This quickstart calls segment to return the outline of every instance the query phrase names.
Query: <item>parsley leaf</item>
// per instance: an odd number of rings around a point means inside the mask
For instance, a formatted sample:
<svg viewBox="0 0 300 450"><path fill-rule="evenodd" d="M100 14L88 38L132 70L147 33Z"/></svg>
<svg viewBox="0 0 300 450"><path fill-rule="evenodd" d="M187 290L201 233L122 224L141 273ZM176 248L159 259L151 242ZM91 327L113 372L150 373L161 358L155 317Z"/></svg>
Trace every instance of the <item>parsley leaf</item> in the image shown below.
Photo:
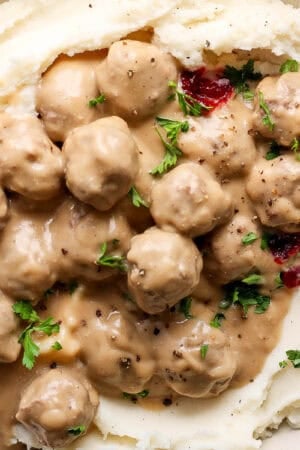
<svg viewBox="0 0 300 450"><path fill-rule="evenodd" d="M189 129L189 123L186 121L178 121L160 117L156 117L156 121L158 125L162 127L166 132L167 138L172 142L170 143L176 144L178 139L178 136L180 132L187 132Z"/></svg>
<svg viewBox="0 0 300 450"><path fill-rule="evenodd" d="M270 145L270 148L268 152L266 153L265 158L267 160L272 160L280 156L281 152L280 151L281 147L274 141L272 141Z"/></svg>
<svg viewBox="0 0 300 450"><path fill-rule="evenodd" d="M60 342L56 341L52 346L51 348L57 351L63 350L61 349L63 348Z"/></svg>
<svg viewBox="0 0 300 450"><path fill-rule="evenodd" d="M271 234L267 232L264 232L261 238L261 243L260 248L263 250L267 250L269 247L269 240L271 236Z"/></svg>
<svg viewBox="0 0 300 450"><path fill-rule="evenodd" d="M251 244L257 240L258 239L257 235L253 232L248 232L242 239L242 244L246 246Z"/></svg>
<svg viewBox="0 0 300 450"><path fill-rule="evenodd" d="M221 321L225 319L226 319L224 314L222 313L217 313L214 317L214 319L210 321L210 326L214 328L220 328L221 326Z"/></svg>
<svg viewBox="0 0 300 450"><path fill-rule="evenodd" d="M242 279L242 282L248 285L253 285L262 284L264 280L264 279L261 275L257 274L252 274L246 277L247 278Z"/></svg>
<svg viewBox="0 0 300 450"><path fill-rule="evenodd" d="M149 173L154 176L159 176L167 172L173 168L177 163L178 158L182 156L182 151L174 144L168 142L164 140L161 134L157 128L156 129L156 130L165 148L165 154L163 159L161 163L153 169Z"/></svg>
<svg viewBox="0 0 300 450"><path fill-rule="evenodd" d="M250 90L247 80L260 80L262 77L261 73L254 71L254 60L249 59L247 63L243 65L241 69L238 69L232 66L226 65L224 71L223 76L229 80L231 84L235 89L237 93L244 93L243 95L246 100L249 100L253 98L253 96Z"/></svg>
<svg viewBox="0 0 300 450"><path fill-rule="evenodd" d="M106 99L104 94L100 94L99 96L93 99L92 99L88 102L88 106L91 107L95 107L99 104L103 104L104 103Z"/></svg>
<svg viewBox="0 0 300 450"><path fill-rule="evenodd" d="M179 312L183 313L186 319L192 319L193 317L193 316L190 312L192 302L192 298L190 297L185 297L180 301L179 308Z"/></svg>
<svg viewBox="0 0 300 450"><path fill-rule="evenodd" d="M204 110L208 111L212 107L206 106L203 102L199 102L189 95L183 92L178 90L177 85L174 81L169 81L168 86L176 91L168 98L171 99L175 99L177 96L178 103L181 109L185 116L188 115L197 117L201 115Z"/></svg>
<svg viewBox="0 0 300 450"><path fill-rule="evenodd" d="M243 317L247 318L248 311L250 306L255 306L254 312L257 314L261 314L265 312L269 307L270 303L270 297L265 295L260 294L256 287L239 281L235 281L230 283L225 286L225 296L223 300L218 304L221 309L228 309L230 306L237 305L241 306L243 311Z"/></svg>
<svg viewBox="0 0 300 450"><path fill-rule="evenodd" d="M279 362L279 367L282 368L286 368L288 366L288 362L285 360Z"/></svg>
<svg viewBox="0 0 300 450"><path fill-rule="evenodd" d="M291 361L295 369L296 368L300 368L300 350L290 350L286 351L286 353L287 356L289 361Z"/></svg>
<svg viewBox="0 0 300 450"><path fill-rule="evenodd" d="M81 425L68 429L68 433L73 435L75 436L79 436L85 432L86 430L86 426L84 425Z"/></svg>
<svg viewBox="0 0 300 450"><path fill-rule="evenodd" d="M275 280L276 287L277 289L280 288L284 287L284 284L281 277L281 272L279 272L276 277Z"/></svg>
<svg viewBox="0 0 300 450"><path fill-rule="evenodd" d="M35 322L39 321L39 317L37 313L33 308L30 302L26 300L20 300L13 304L12 309L13 307L13 312L23 320L25 320L31 322Z"/></svg>
<svg viewBox="0 0 300 450"><path fill-rule="evenodd" d="M283 74L289 72L298 72L299 68L299 63L295 60L291 59L287 59L280 67L280 73Z"/></svg>
<svg viewBox="0 0 300 450"><path fill-rule="evenodd" d="M121 256L107 254L107 250L108 246L107 243L103 243L101 246L100 250L100 254L96 262L96 264L118 269L123 272L127 272L127 267L125 262L125 258Z"/></svg>
<svg viewBox="0 0 300 450"><path fill-rule="evenodd" d="M136 402L138 398L145 398L149 396L150 391L145 389L145 390L142 391L138 393L134 394L129 393L125 392L123 392L123 398L131 400L135 402Z"/></svg>
<svg viewBox="0 0 300 450"><path fill-rule="evenodd" d="M294 153L297 161L300 161L300 143L299 139L295 138L294 138L291 144L291 149Z"/></svg>
<svg viewBox="0 0 300 450"><path fill-rule="evenodd" d="M148 205L144 199L141 196L135 187L136 186L132 186L129 192L133 205L138 208L141 206L148 207Z"/></svg>
<svg viewBox="0 0 300 450"><path fill-rule="evenodd" d="M263 124L267 127L268 127L270 131L273 131L275 126L275 124L273 120L272 121L271 113L269 107L265 101L262 91L258 91L259 106L265 114L262 119Z"/></svg>
<svg viewBox="0 0 300 450"><path fill-rule="evenodd" d="M206 357L208 350L209 347L208 344L205 344L201 346L200 351L201 359L203 359L203 361Z"/></svg>
<svg viewBox="0 0 300 450"><path fill-rule="evenodd" d="M22 363L29 371L33 368L35 363L35 359L39 356L40 352L40 348L39 347L32 339L31 335L34 330L30 327L28 327L21 335L19 339L19 342L23 347L24 352L23 353Z"/></svg>

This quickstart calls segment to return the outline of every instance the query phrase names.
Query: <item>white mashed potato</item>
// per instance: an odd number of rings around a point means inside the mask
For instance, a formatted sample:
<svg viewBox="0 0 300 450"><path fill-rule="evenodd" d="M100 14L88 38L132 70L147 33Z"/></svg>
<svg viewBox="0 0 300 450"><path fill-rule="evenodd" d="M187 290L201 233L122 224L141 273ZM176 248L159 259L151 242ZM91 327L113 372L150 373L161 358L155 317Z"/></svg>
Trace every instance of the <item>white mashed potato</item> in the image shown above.
<svg viewBox="0 0 300 450"><path fill-rule="evenodd" d="M155 43L170 52L187 66L194 67L201 65L206 51L210 50L217 55L228 53L237 48L244 50L259 49L271 50L276 56L287 55L300 61L300 11L278 0L78 0L11 0L0 5L0 109L9 108L19 112L34 111L34 87L40 75L55 59L61 52L69 54L106 47L126 34L146 26L153 26ZM280 369L278 364L284 357L287 349L300 347L299 323L300 313L300 298L295 296L290 310L285 320L281 339L277 347L269 356L263 370L253 383L236 390L230 390L214 400L193 400L185 399L170 407L159 411L146 410L127 401L101 398L95 424L100 431L93 431L68 450L117 450L122 449L153 450L250 450L260 448L262 444L258 438L267 436L270 428L277 428L286 417L293 428L300 427L300 376L297 370L290 368ZM281 448L267 442L265 447L274 450ZM296 444L289 447L287 441L282 449L288 450L295 449ZM292 4L300 4L296 1L288 1Z"/></svg>

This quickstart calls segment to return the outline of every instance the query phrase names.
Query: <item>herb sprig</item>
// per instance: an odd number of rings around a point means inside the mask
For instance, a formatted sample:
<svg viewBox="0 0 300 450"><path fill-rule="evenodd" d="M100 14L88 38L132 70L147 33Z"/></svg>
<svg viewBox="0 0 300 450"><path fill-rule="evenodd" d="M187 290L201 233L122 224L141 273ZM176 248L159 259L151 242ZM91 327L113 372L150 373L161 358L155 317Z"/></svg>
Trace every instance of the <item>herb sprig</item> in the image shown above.
<svg viewBox="0 0 300 450"><path fill-rule="evenodd" d="M186 297L182 299L179 304L179 312L180 312L185 315L183 316L188 320L193 318L193 316L190 311L191 309L192 302L192 298L190 297Z"/></svg>
<svg viewBox="0 0 300 450"><path fill-rule="evenodd" d="M258 238L258 236L253 232L249 232L241 240L243 245L246 246L251 244L255 242Z"/></svg>
<svg viewBox="0 0 300 450"><path fill-rule="evenodd" d="M231 84L235 89L236 93L242 93L245 100L253 100L254 94L250 90L249 83L246 81L251 80L259 80L262 78L262 74L259 72L255 72L254 67L254 60L250 59L249 58L248 62L243 65L241 69L238 69L232 66L226 65L224 71L223 76L229 80Z"/></svg>
<svg viewBox="0 0 300 450"><path fill-rule="evenodd" d="M279 365L282 369L283 368L288 366L288 362L289 360L292 364L294 368L300 368L300 350L289 350L285 352L288 359L288 361L286 360L280 362Z"/></svg>
<svg viewBox="0 0 300 450"><path fill-rule="evenodd" d="M180 108L186 117L188 115L198 117L202 115L203 111L209 111L213 107L207 106L203 103L196 100L191 96L179 90L177 84L173 81L169 81L168 85L174 92L170 95L169 100L177 98L178 103Z"/></svg>
<svg viewBox="0 0 300 450"><path fill-rule="evenodd" d="M68 433L73 435L75 436L79 436L83 434L86 430L86 426L84 425L81 425L68 429Z"/></svg>
<svg viewBox="0 0 300 450"><path fill-rule="evenodd" d="M210 322L210 326L214 328L220 328L222 324L221 322L225 319L226 319L225 315L222 313L216 313L214 317Z"/></svg>
<svg viewBox="0 0 300 450"><path fill-rule="evenodd" d="M281 149L280 145L275 142L277 141L272 141L270 145L270 147L268 151L265 156L265 159L268 160L272 160L280 156L281 154Z"/></svg>
<svg viewBox="0 0 300 450"><path fill-rule="evenodd" d="M295 137L292 142L291 145L291 150L294 152L296 160L299 161L300 161L300 140Z"/></svg>
<svg viewBox="0 0 300 450"><path fill-rule="evenodd" d="M135 402L139 399L137 398L145 398L149 396L150 391L145 389L145 390L142 391L135 394L127 393L128 392L123 392L123 394L122 394L124 399L127 399L132 401Z"/></svg>
<svg viewBox="0 0 300 450"><path fill-rule="evenodd" d="M135 186L132 186L129 192L129 195L131 199L132 203L135 207L140 208L141 206L148 207L148 205L147 203L142 197L138 191Z"/></svg>
<svg viewBox="0 0 300 450"><path fill-rule="evenodd" d="M295 60L291 59L287 59L280 67L280 73L283 74L289 72L298 72L299 68L299 63Z"/></svg>
<svg viewBox="0 0 300 450"><path fill-rule="evenodd" d="M262 91L258 91L259 106L260 108L264 113L265 114L262 119L263 124L267 127L268 127L270 131L273 131L275 126L275 122L273 120L271 116L271 113L268 105L265 101Z"/></svg>
<svg viewBox="0 0 300 450"><path fill-rule="evenodd" d="M106 242L101 245L100 250L100 254L96 262L97 265L107 266L107 267L119 269L122 273L127 271L127 267L125 257L121 256L107 254L108 246Z"/></svg>
<svg viewBox="0 0 300 450"><path fill-rule="evenodd" d="M97 97L92 99L88 102L88 106L91 108L95 107L99 104L103 104L105 102L106 98L104 94L101 94Z"/></svg>

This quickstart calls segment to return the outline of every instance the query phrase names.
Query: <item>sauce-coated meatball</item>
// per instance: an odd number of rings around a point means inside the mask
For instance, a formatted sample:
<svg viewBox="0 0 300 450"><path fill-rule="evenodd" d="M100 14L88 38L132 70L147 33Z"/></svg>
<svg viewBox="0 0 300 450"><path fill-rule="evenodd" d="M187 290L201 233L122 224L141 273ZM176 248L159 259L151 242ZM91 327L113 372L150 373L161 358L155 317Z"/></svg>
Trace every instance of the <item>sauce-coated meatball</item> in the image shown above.
<svg viewBox="0 0 300 450"><path fill-rule="evenodd" d="M126 119L136 120L156 113L166 101L170 93L168 85L169 80L177 80L177 71L175 62L171 56L162 52L159 48L151 44L132 40L122 40L111 45L106 59L97 67L97 76L99 91L104 94L106 98L107 106L113 114L119 115Z"/></svg>
<svg viewBox="0 0 300 450"><path fill-rule="evenodd" d="M58 141L63 142L70 131L74 128L91 122L99 117L98 109L88 106L90 100L98 96L98 92L93 65L88 59L81 56L77 56L70 58L64 56L58 59L47 71L43 76L37 91L37 108L42 118L49 136L54 142Z"/></svg>
<svg viewBox="0 0 300 450"><path fill-rule="evenodd" d="M18 320L13 312L12 308L13 302L6 297L1 291L0 294L0 363L10 363L16 361L20 352L21 345L18 342L19 328L18 324Z"/></svg>
<svg viewBox="0 0 300 450"><path fill-rule="evenodd" d="M262 136L272 139L284 146L290 146L294 138L300 138L300 73L294 73L290 72L280 76L265 77L257 86L254 104L255 109L254 114L254 129L258 131ZM260 107L260 96L262 95L264 101L269 108L271 119L274 123L273 128L263 123L263 119L266 114L264 110Z"/></svg>
<svg viewBox="0 0 300 450"><path fill-rule="evenodd" d="M167 385L171 387L178 394L194 398L209 397L214 396L219 394L227 388L235 372L236 366L236 361L230 346L229 340L224 333L219 330L212 328L204 322L197 319L191 319L184 322L172 322L167 330L163 328L158 338L157 349L157 357L161 375L164 379ZM201 351L202 346L207 346L206 351L205 348Z"/></svg>
<svg viewBox="0 0 300 450"><path fill-rule="evenodd" d="M167 306L171 307L184 297L189 295L198 282L202 266L202 257L195 245L191 240L176 233L165 232L154 227L149 229L145 233L135 236L131 241L131 246L127 256L129 266L128 281L129 287L137 303L141 309L150 314L156 314L165 310Z"/></svg>
<svg viewBox="0 0 300 450"><path fill-rule="evenodd" d="M58 263L60 279L73 279L77 277L88 280L99 281L119 273L118 270L102 265L97 265L96 262L100 255L102 245L107 243L107 250L106 254L118 256L124 256L127 252L132 234L128 224L123 215L116 209L107 213L101 213L84 204L79 202L72 198L68 198L62 204L58 210L50 227L56 252L60 255Z"/></svg>
<svg viewBox="0 0 300 450"><path fill-rule="evenodd" d="M79 329L78 334L82 348L81 356L87 366L89 375L98 385L109 385L123 392L134 393L141 392L154 373L155 362L151 354L150 345L138 331L133 318L124 307L125 301L113 287L106 288L102 286L97 297L92 293L91 300L87 301L81 316L85 319L86 326Z"/></svg>
<svg viewBox="0 0 300 450"><path fill-rule="evenodd" d="M0 161L2 184L9 189L33 200L46 200L58 194L61 188L61 184L63 176L63 162L61 153L57 147L53 144L47 136L41 122L37 118L29 116L20 117L16 117L6 114L0 114Z"/></svg>
<svg viewBox="0 0 300 450"><path fill-rule="evenodd" d="M101 211L109 210L114 204L128 193L138 170L138 163L137 148L126 123L118 117L108 117L75 129L68 136L63 147L63 152L66 158L66 179L68 188L80 200L93 206Z"/></svg>
<svg viewBox="0 0 300 450"><path fill-rule="evenodd" d="M29 430L40 445L54 447L62 447L71 443L76 437L75 433L69 431L82 425L83 431L87 430L94 417L98 401L98 396L87 380L78 376L74 371L69 371L62 369L51 370L36 378L25 390L21 399L16 418L20 422Z"/></svg>
<svg viewBox="0 0 300 450"><path fill-rule="evenodd" d="M210 174L207 170L195 163L185 163L180 165L167 174L153 187L151 195L152 199L150 211L157 225L169 231L177 230L179 232L194 236L205 234L230 217L232 213L231 197L221 189L221 187Z"/></svg>
<svg viewBox="0 0 300 450"><path fill-rule="evenodd" d="M295 159L294 155L284 155L269 161L262 159L258 161L251 171L247 185L247 191L253 203L253 205L262 223L267 226L276 227L289 232L300 231L300 164Z"/></svg>
<svg viewBox="0 0 300 450"><path fill-rule="evenodd" d="M255 159L256 151L254 141L248 132L251 127L251 112L243 103L237 100L233 100L223 107L215 110L206 117L193 118L189 118L190 128L188 133L181 133L179 140L179 147L189 158L199 162L212 168L215 173L219 178L223 178L243 175L249 171Z"/></svg>
<svg viewBox="0 0 300 450"><path fill-rule="evenodd" d="M209 249L206 253L205 264L205 268L213 280L221 284L225 284L233 280L243 278L254 268L261 251L259 247L260 243L254 243L250 245L244 245L242 240L248 233L253 232L257 236L259 235L256 224L247 216L237 214L229 223L217 229L212 235L209 240L210 244Z"/></svg>

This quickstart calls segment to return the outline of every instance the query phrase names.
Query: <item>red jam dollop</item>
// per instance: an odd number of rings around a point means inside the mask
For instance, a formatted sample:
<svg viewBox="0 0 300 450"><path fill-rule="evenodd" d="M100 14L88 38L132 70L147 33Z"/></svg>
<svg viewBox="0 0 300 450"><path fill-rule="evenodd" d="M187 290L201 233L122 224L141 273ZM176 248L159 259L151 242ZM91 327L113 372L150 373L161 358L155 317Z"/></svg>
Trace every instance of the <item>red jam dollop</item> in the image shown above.
<svg viewBox="0 0 300 450"><path fill-rule="evenodd" d="M281 233L279 234L273 234L268 237L268 245L274 257L274 261L278 264L282 264L286 261L291 257L296 255L300 250L300 233L293 233L291 234Z"/></svg>
<svg viewBox="0 0 300 450"><path fill-rule="evenodd" d="M222 71L209 72L205 68L201 68L195 71L184 71L181 75L182 90L196 100L211 108L210 111L227 102L234 94L234 90L229 80L223 77Z"/></svg>
<svg viewBox="0 0 300 450"><path fill-rule="evenodd" d="M281 273L281 278L284 285L288 288L292 288L299 287L300 285L300 266L295 266Z"/></svg>

